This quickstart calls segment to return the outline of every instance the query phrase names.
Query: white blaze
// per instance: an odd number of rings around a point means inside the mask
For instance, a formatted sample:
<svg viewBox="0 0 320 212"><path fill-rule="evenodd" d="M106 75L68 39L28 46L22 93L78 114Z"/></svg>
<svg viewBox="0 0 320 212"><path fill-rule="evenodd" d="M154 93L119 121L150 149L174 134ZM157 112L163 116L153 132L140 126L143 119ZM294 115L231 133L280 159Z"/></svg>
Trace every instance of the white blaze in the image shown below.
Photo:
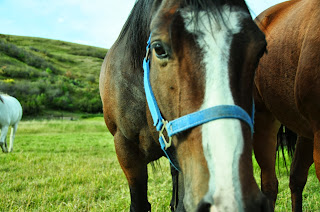
<svg viewBox="0 0 320 212"><path fill-rule="evenodd" d="M242 211L243 208L239 175L239 159L243 149L243 136L240 121L236 119L220 119L202 125L202 143L210 174L209 189L205 197L208 202L215 203L211 210L227 212ZM196 33L197 37L197 42L201 49L203 54L203 59L202 63L206 70L205 92L203 104L200 110L219 105L235 105L230 87L228 67L230 51L233 35L239 33L241 29L240 22L243 18L248 18L247 14L241 11L231 10L229 6L224 6L221 12L223 20L216 19L209 17L206 13L200 14L200 18L199 25L196 26L192 20L192 13L188 12L182 12L182 15L185 20L186 28L190 33Z"/></svg>

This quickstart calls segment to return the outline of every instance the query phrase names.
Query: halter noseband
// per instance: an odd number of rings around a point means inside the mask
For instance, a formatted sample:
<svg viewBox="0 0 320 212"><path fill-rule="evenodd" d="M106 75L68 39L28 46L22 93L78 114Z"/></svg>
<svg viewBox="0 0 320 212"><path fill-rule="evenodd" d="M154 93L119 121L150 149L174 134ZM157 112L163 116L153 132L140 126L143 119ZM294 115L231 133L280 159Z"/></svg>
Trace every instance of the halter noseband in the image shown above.
<svg viewBox="0 0 320 212"><path fill-rule="evenodd" d="M147 43L147 52L146 56L143 61L144 77L144 87L147 101L148 105L154 124L154 125L159 133L159 141L161 148L164 152L173 167L179 171L178 166L171 159L171 154L168 149L172 144L172 136L189 129L203 124L212 121L220 119L238 119L243 121L249 125L252 133L253 133L254 129L254 106L253 104L252 117L244 110L240 107L236 105L221 105L212 107L189 114L181 117L174 120L170 121L165 120L162 116L156 100L153 93L149 77L150 73L150 62L149 57L151 45L151 34ZM164 131L166 131L168 136L168 141L164 135Z"/></svg>

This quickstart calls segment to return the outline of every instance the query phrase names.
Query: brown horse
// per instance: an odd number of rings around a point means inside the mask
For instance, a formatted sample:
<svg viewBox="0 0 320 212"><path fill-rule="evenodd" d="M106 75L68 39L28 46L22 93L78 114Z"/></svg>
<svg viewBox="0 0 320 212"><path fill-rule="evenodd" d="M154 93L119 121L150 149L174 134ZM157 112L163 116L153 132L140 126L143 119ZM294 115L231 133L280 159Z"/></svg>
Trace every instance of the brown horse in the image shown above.
<svg viewBox="0 0 320 212"><path fill-rule="evenodd" d="M105 122L108 128L113 135L117 157L129 184L131 200L130 211L150 211L151 207L147 197L147 164L166 154L179 171L179 176L183 181L183 195L180 195L177 211L267 211L267 199L260 191L253 177L252 158L252 121L250 115L253 111L253 78L259 60L266 48L266 42L263 34L252 20L245 2L238 0L138 0L135 5L119 37L108 53L102 66L100 77L100 94L102 99ZM171 132L178 125L190 121L188 127L179 132ZM215 113L220 114L219 119L211 122ZM210 120L202 119L209 114Z"/></svg>
<svg viewBox="0 0 320 212"><path fill-rule="evenodd" d="M276 134L281 122L299 135L293 162L291 166L290 179L290 185L292 197L292 205L293 211L302 211L302 191L306 182L309 168L314 160L318 179L320 180L320 59L319 55L320 51L320 0L293 0L291 1L282 3L268 9L258 16L256 20L261 30L265 32L268 45L268 54L261 59L256 75L255 80L256 89L255 94L256 111L255 122L254 147L256 158L261 168L261 180L262 190L274 204L277 196L277 187L278 183L275 173L275 168Z"/></svg>

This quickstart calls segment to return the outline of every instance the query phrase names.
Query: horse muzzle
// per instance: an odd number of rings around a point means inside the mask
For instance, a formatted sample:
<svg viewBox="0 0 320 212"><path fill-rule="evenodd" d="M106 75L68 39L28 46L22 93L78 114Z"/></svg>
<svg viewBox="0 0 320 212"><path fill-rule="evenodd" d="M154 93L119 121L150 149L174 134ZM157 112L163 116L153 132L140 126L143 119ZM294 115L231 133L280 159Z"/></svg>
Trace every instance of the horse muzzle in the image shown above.
<svg viewBox="0 0 320 212"><path fill-rule="evenodd" d="M250 201L246 202L244 202L244 208L240 209L238 207L238 212L270 212L274 211L272 205L265 196L265 195L260 192L259 192L258 196ZM234 212L234 210L230 211L222 205L210 203L204 200L202 200L198 205L196 211L197 212Z"/></svg>

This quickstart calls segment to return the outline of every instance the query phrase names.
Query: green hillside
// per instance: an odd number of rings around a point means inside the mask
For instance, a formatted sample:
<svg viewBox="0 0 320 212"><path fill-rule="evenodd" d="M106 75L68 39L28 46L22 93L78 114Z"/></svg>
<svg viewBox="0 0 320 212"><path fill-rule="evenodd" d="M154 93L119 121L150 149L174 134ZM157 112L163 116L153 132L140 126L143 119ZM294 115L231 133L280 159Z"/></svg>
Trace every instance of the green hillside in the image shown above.
<svg viewBox="0 0 320 212"><path fill-rule="evenodd" d="M40 38L6 35L0 34L0 92L9 94L15 97L21 102L25 115L32 115L51 110L59 110L76 112L97 113L102 112L102 107L99 95L98 83L100 68L107 51L107 49L54 40Z"/></svg>

